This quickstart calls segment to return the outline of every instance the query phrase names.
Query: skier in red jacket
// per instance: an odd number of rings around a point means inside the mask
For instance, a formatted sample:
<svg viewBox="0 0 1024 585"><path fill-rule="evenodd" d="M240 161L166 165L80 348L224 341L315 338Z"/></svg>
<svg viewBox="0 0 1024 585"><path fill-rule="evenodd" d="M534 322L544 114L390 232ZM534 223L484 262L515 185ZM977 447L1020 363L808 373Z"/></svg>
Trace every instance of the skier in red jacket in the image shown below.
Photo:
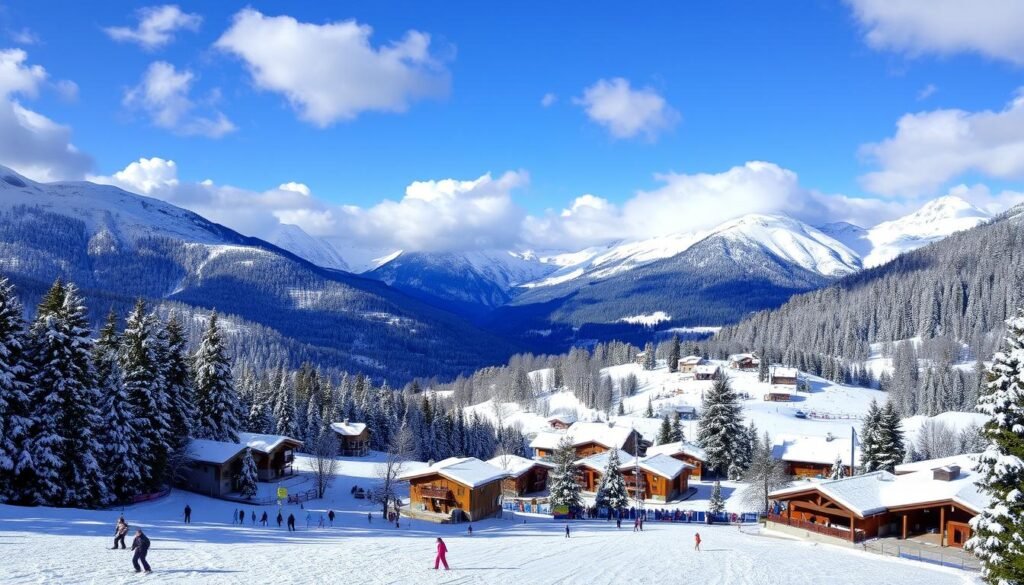
<svg viewBox="0 0 1024 585"><path fill-rule="evenodd" d="M436 540L437 544L437 554L435 560L435 565L434 569L437 570L440 564L444 565L445 570L450 570L446 559L447 547L443 541L439 536Z"/></svg>

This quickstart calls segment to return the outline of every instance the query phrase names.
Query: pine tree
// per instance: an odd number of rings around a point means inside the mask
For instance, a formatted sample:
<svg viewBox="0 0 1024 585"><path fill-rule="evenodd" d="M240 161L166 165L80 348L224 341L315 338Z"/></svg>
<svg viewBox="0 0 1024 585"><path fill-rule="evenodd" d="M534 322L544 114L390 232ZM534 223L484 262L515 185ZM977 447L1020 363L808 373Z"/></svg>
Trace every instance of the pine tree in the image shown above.
<svg viewBox="0 0 1024 585"><path fill-rule="evenodd" d="M978 485L989 498L989 503L981 513L969 522L974 533L964 546L981 560L983 577L988 584L1013 585L1024 583L1024 496L1020 487L1024 484L1024 419L1024 309L1020 309L1015 318L1008 320L1005 347L994 355L992 364L987 376L988 384L978 399L978 411L990 417L983 427L983 434L989 443L979 458L976 469L983 477Z"/></svg>
<svg viewBox="0 0 1024 585"><path fill-rule="evenodd" d="M652 400L649 396L647 407L643 417L649 418L653 418L655 417Z"/></svg>
<svg viewBox="0 0 1024 585"><path fill-rule="evenodd" d="M552 506L567 506L571 511L583 508L582 489L579 482L580 478L580 471L575 462L576 458L575 450L572 444L567 438L563 438L559 444L553 455L553 462L555 466L551 473L551 480L549 501Z"/></svg>
<svg viewBox="0 0 1024 585"><path fill-rule="evenodd" d="M103 503L108 496L99 462L102 448L96 436L103 419L99 413L100 395L95 385L95 374L90 353L92 345L88 330L87 311L75 286L57 280L43 298L29 333L30 403L34 406L32 435L29 440L29 449L33 464L31 493L25 495L36 504L75 507L91 507Z"/></svg>
<svg viewBox="0 0 1024 585"><path fill-rule="evenodd" d="M122 502L143 490L142 459L138 451L136 419L124 382L118 356L121 340L117 332L117 315L111 310L94 346L93 355L97 383L101 396L100 410L104 417L104 422L100 429L99 439L103 449L99 461L105 475L112 501Z"/></svg>
<svg viewBox="0 0 1024 585"><path fill-rule="evenodd" d="M705 450L707 457L707 466L716 473L726 472L730 464L741 451L741 442L745 437L745 431L741 421L742 409L727 377L721 376L714 381L711 389L705 392L701 416L698 422L698 444Z"/></svg>
<svg viewBox="0 0 1024 585"><path fill-rule="evenodd" d="M666 444L672 442L672 426L667 412L663 417L657 437L657 444L660 445Z"/></svg>
<svg viewBox="0 0 1024 585"><path fill-rule="evenodd" d="M678 370L678 364L681 356L680 353L680 341L678 335L673 335L667 360L668 371L675 374Z"/></svg>
<svg viewBox="0 0 1024 585"><path fill-rule="evenodd" d="M230 366L217 321L217 314L213 313L210 318L208 328L194 357L193 365L196 395L197 416L194 427L195 437L221 441L238 442L239 417L236 410L237 398L233 382Z"/></svg>
<svg viewBox="0 0 1024 585"><path fill-rule="evenodd" d="M612 449L609 454L608 461L597 489L595 501L596 506L600 508L608 508L612 510L621 510L629 506L629 496L620 467L620 461L617 449Z"/></svg>
<svg viewBox="0 0 1024 585"><path fill-rule="evenodd" d="M174 453L179 454L187 449L189 438L192 434L192 423L195 419L195 400L186 345L187 341L183 328L176 315L171 314L163 329L162 337L164 341L165 359L163 366L163 374L169 408L168 414L170 438L169 442Z"/></svg>
<svg viewBox="0 0 1024 585"><path fill-rule="evenodd" d="M719 481L715 481L708 506L708 513L715 515L722 513L725 509L725 501L722 495L720 483Z"/></svg>
<svg viewBox="0 0 1024 585"><path fill-rule="evenodd" d="M906 454L905 445L901 428L901 420L892 402L888 402L881 412L877 433L878 439L877 448L878 452L876 469L886 470L891 473L895 471L895 466L903 462Z"/></svg>
<svg viewBox="0 0 1024 585"><path fill-rule="evenodd" d="M644 352L643 369L648 371L656 369L656 354L654 345L649 341L645 346Z"/></svg>
<svg viewBox="0 0 1024 585"><path fill-rule="evenodd" d="M758 382L764 383L768 381L769 375L769 362L766 353L763 358L759 361L758 370Z"/></svg>
<svg viewBox="0 0 1024 585"><path fill-rule="evenodd" d="M680 414L676 412L673 419L671 429L670 438L670 442L681 442L686 438L682 427Z"/></svg>
<svg viewBox="0 0 1024 585"><path fill-rule="evenodd" d="M626 413L624 407L624 400L620 399L618 403L617 414L619 416L625 416Z"/></svg>
<svg viewBox="0 0 1024 585"><path fill-rule="evenodd" d="M870 473L878 469L880 455L879 450L880 437L879 436L882 413L876 401L872 399L865 417L861 432L861 466L864 473Z"/></svg>
<svg viewBox="0 0 1024 585"><path fill-rule="evenodd" d="M245 498L250 499L256 495L258 491L258 477L257 468L250 448L247 448L243 457L242 464L242 468L237 478L240 494Z"/></svg>
<svg viewBox="0 0 1024 585"><path fill-rule="evenodd" d="M28 477L31 460L27 447L31 425L25 354L26 333L22 306L15 295L13 286L4 278L0 278L0 503L7 501L20 501L23 496L19 477Z"/></svg>
<svg viewBox="0 0 1024 585"><path fill-rule="evenodd" d="M275 422L275 433L280 435L293 437L297 436L295 409L296 409L294 393L289 376L281 366L278 377L279 383L276 389L273 401L273 415Z"/></svg>
<svg viewBox="0 0 1024 585"><path fill-rule="evenodd" d="M835 460L830 470L829 475L829 479L834 480L842 479L846 473L845 467L842 461L841 455L837 453Z"/></svg>
<svg viewBox="0 0 1024 585"><path fill-rule="evenodd" d="M766 432L762 438L755 439L756 447L751 457L751 462L742 478L749 484L742 494L744 504L754 507L767 516L769 504L769 494L786 486L789 482L789 478L786 474L781 461L773 457L772 446L769 436Z"/></svg>

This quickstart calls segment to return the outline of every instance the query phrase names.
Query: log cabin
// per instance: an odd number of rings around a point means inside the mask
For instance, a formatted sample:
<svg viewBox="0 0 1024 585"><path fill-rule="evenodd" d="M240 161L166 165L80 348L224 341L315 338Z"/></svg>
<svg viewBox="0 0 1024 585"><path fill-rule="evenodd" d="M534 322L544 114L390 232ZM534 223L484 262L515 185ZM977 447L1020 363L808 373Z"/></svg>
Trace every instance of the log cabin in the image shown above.
<svg viewBox="0 0 1024 585"><path fill-rule="evenodd" d="M606 470L611 451L600 452L580 459L576 463L581 470L579 483L583 492L591 494L596 493L602 478ZM619 451L620 469L624 466L629 465L633 465L635 459L633 455Z"/></svg>
<svg viewBox="0 0 1024 585"><path fill-rule="evenodd" d="M768 380L769 384L780 386L797 387L799 379L799 370L796 368L777 366L772 366L769 371L769 376Z"/></svg>
<svg viewBox="0 0 1024 585"><path fill-rule="evenodd" d="M775 437L772 447L772 457L782 462L786 474L801 478L828 478L838 455L842 463L845 477L851 475L851 441L850 437L838 438L831 435L819 436L785 435L781 434ZM854 445L854 449L859 449L859 442Z"/></svg>
<svg viewBox="0 0 1024 585"><path fill-rule="evenodd" d="M402 512L419 518L440 522L449 522L462 520L477 521L501 513L502 480L507 477L508 472L478 459L470 457L451 457L424 468L403 473L399 478L410 483L410 506Z"/></svg>
<svg viewBox="0 0 1024 585"><path fill-rule="evenodd" d="M678 372L689 374L694 372L694 368L701 365L703 365L707 362L701 356L691 355L679 359L677 367Z"/></svg>
<svg viewBox="0 0 1024 585"><path fill-rule="evenodd" d="M968 522L988 505L988 497L975 485L981 475L972 471L977 455L962 455L955 464L944 460L932 461L939 465L932 469L918 465L919 470L897 475L882 471L824 482L802 484L772 492L769 496L776 504L768 516L769 524L782 529L792 528L797 535L812 532L854 543L877 537L890 537L919 540L943 546L961 548L972 533Z"/></svg>
<svg viewBox="0 0 1024 585"><path fill-rule="evenodd" d="M547 482L549 473L555 466L550 462L526 458L514 455L499 455L486 462L507 472L508 476L502 482L503 495L507 497L521 497L529 495L542 493L547 490Z"/></svg>
<svg viewBox="0 0 1024 585"><path fill-rule="evenodd" d="M760 364L760 359L755 355L751 353L741 353L728 356L728 364L730 369L748 370L757 368Z"/></svg>
<svg viewBox="0 0 1024 585"><path fill-rule="evenodd" d="M630 427L617 426L613 423L585 422L576 422L563 432L542 432L537 434L530 444L536 459L547 459L551 457L563 438L568 438L576 452L576 457L581 459L593 454L604 452L614 448L635 455L641 450L641 438L639 433Z"/></svg>
<svg viewBox="0 0 1024 585"><path fill-rule="evenodd" d="M720 368L716 365L704 364L706 365L699 365L694 367L693 372L695 380L714 380L720 373Z"/></svg>
<svg viewBox="0 0 1024 585"><path fill-rule="evenodd" d="M702 469L706 459L706 454L703 449L696 445L682 441L650 447L646 452L648 456L657 455L666 455L678 460L691 466L692 468L689 473L690 477L699 481L702 476Z"/></svg>
<svg viewBox="0 0 1024 585"><path fill-rule="evenodd" d="M642 490L642 499L659 502L670 502L689 490L688 480L692 466L667 455L659 454L642 458L632 464L623 464L620 468L631 496L636 497L638 490ZM637 479L637 467L639 467L640 477L639 486Z"/></svg>
<svg viewBox="0 0 1024 585"><path fill-rule="evenodd" d="M237 489L237 478L242 468L242 458L247 447L241 444L201 439L192 439L189 444L188 453L188 461L180 474L176 484L183 489L214 497L223 497Z"/></svg>
<svg viewBox="0 0 1024 585"><path fill-rule="evenodd" d="M347 418L343 421L333 423L329 426L338 438L338 443L339 455L345 457L362 457L367 455L369 451L369 433L366 423L350 422Z"/></svg>
<svg viewBox="0 0 1024 585"><path fill-rule="evenodd" d="M279 435L248 433L238 433L240 443L250 448L257 468L259 481L268 482L285 476L294 474L294 452L303 446L302 442L296 439L285 436Z"/></svg>
<svg viewBox="0 0 1024 585"><path fill-rule="evenodd" d="M577 419L575 415L571 414L559 414L548 417L546 421L551 428L555 430L567 430Z"/></svg>

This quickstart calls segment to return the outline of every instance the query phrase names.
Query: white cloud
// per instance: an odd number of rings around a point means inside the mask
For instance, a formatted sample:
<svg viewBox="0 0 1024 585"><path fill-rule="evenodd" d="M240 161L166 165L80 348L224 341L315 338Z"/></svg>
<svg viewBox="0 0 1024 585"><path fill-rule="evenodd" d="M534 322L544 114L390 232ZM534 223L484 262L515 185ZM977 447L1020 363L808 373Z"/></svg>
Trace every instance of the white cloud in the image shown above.
<svg viewBox="0 0 1024 585"><path fill-rule="evenodd" d="M38 65L26 65L27 54L21 49L0 50L0 162L35 180L48 181L63 179L81 179L92 165L91 158L78 150L70 141L71 133L69 128L23 106L14 96L20 96L30 98L36 96L48 77L45 69Z"/></svg>
<svg viewBox="0 0 1024 585"><path fill-rule="evenodd" d="M372 28L352 20L334 22L321 25L301 22L289 16L268 17L249 7L237 13L231 26L216 43L216 47L240 57L246 64L256 87L284 94L303 119L323 128L338 121L350 120L367 111L404 112L412 102L421 98L442 96L448 92L449 76L440 59L430 52L430 35L414 30L408 31L402 39L376 48L370 44Z"/></svg>
<svg viewBox="0 0 1024 585"><path fill-rule="evenodd" d="M69 102L73 102L77 101L79 93L79 86L74 81L68 80L59 80L54 83L54 88L63 101Z"/></svg>
<svg viewBox="0 0 1024 585"><path fill-rule="evenodd" d="M136 11L136 16L139 22L135 28L127 27L108 27L103 29L111 39L120 42L134 42L146 49L151 50L159 48L171 42L174 38L175 33L180 30L197 31L203 19L199 14L185 13L176 5L163 5L142 8Z"/></svg>
<svg viewBox="0 0 1024 585"><path fill-rule="evenodd" d="M621 78L615 78L610 80L601 79L591 86L584 89L583 96L573 100L585 109L587 116L596 123L607 128L613 137L621 139L642 136L654 141L659 134L672 128L679 121L680 115L652 88L631 89L629 80Z"/></svg>
<svg viewBox="0 0 1024 585"><path fill-rule="evenodd" d="M900 52L912 56L927 54L946 55L963 52L977 53L994 59L1004 60L1019 65L1024 64L1024 37L1021 33L1021 25L1024 21L1024 3L1014 0L846 0L864 31L866 42L873 48Z"/></svg>
<svg viewBox="0 0 1024 585"><path fill-rule="evenodd" d="M895 135L880 142L862 146L862 153L881 168L861 176L861 183L868 191L888 196L923 195L933 193L949 181L965 173L974 172L1000 179L1024 179L1024 93L1020 93L1003 110L971 112L957 109L941 109L902 116L898 121Z"/></svg>
<svg viewBox="0 0 1024 585"><path fill-rule="evenodd" d="M23 28L19 30L11 32L10 36L14 43L21 45L34 45L38 43L39 39L35 32L28 28Z"/></svg>
<svg viewBox="0 0 1024 585"><path fill-rule="evenodd" d="M927 99L936 93L939 89L933 84L928 84L918 92L917 97L917 101L922 101Z"/></svg>
<svg viewBox="0 0 1024 585"><path fill-rule="evenodd" d="M558 98L557 94L551 93L545 93L542 97L541 102L541 106L546 108L552 106L557 102Z"/></svg>
<svg viewBox="0 0 1024 585"><path fill-rule="evenodd" d="M175 133L188 136L195 135L218 138L237 129L226 116L211 105L198 104L190 96L191 88L196 76L189 70L177 71L172 64L158 60L149 66L140 84L126 91L123 102L126 106L146 112L155 126L170 130ZM201 109L210 110L204 115L196 112Z"/></svg>

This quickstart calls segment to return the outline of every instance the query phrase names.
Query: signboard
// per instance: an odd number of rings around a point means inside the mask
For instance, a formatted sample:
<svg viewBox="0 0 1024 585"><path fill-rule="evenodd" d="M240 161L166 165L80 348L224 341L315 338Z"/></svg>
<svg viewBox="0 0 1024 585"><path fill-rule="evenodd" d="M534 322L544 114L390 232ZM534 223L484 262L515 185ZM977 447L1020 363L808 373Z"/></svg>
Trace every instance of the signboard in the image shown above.
<svg viewBox="0 0 1024 585"><path fill-rule="evenodd" d="M555 519L565 519L569 518L569 507L563 505L561 506L552 506L552 514Z"/></svg>
<svg viewBox="0 0 1024 585"><path fill-rule="evenodd" d="M288 491L286 487L278 487L277 490L277 498L280 499L286 499L288 494Z"/></svg>

